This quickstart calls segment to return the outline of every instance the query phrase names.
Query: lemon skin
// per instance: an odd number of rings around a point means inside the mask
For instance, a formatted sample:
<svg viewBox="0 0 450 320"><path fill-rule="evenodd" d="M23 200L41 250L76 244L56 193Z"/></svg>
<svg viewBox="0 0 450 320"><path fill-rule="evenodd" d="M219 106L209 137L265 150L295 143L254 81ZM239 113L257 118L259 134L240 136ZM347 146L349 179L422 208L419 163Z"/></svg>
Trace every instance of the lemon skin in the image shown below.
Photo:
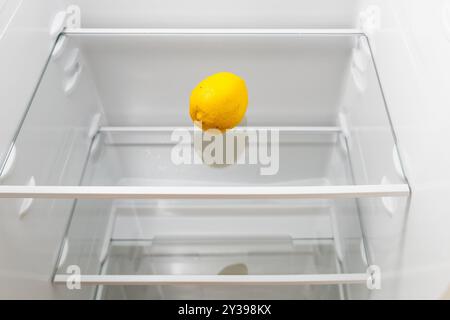
<svg viewBox="0 0 450 320"><path fill-rule="evenodd" d="M241 122L245 115L248 104L248 93L245 81L235 74L228 72L221 72L210 76L201 81L194 89L191 94L190 101L190 116L193 121L201 125L202 130L217 129L223 132L236 126Z"/></svg>

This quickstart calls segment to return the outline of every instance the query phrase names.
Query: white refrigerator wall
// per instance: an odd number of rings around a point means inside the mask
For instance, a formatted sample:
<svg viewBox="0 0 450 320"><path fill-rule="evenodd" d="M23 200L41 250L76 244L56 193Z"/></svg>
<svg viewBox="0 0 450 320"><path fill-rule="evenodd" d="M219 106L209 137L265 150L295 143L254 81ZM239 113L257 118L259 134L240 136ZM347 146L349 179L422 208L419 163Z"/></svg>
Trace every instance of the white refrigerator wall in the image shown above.
<svg viewBox="0 0 450 320"><path fill-rule="evenodd" d="M49 26L57 10L62 7L57 0L38 1L4 0L0 6L0 123L0 154L2 158L9 150L11 140L25 111L54 42L49 36ZM48 215L45 217L39 216L32 218L31 223L21 224L17 214L17 205L3 201L0 210L1 231L0 250L0 298L6 299L19 298L51 298L64 297L64 291L55 291L51 285L51 273L55 263L60 241L67 221L67 216ZM54 231L50 236L49 229Z"/></svg>
<svg viewBox="0 0 450 320"><path fill-rule="evenodd" d="M78 4L84 12L83 23L85 27L104 27L129 28L150 27L157 28L172 27L199 28L204 27L265 28L276 27L280 28L297 27L331 27L340 28L351 27L358 8L358 0L285 0L281 1L269 0L237 0L219 1L197 0L184 1L180 0L134 0L130 1L122 0L115 1L103 0L96 1L84 0L65 0L67 4Z"/></svg>
<svg viewBox="0 0 450 320"><path fill-rule="evenodd" d="M398 139L405 168L412 190L412 199L405 230L404 247L400 272L392 274L400 280L397 292L392 292L386 297L405 298L442 298L449 288L450 280L450 210L448 204L450 193L450 150L447 146L450 135L450 38L450 0L385 0L373 1L365 0L360 2L362 8L375 4L381 8L381 29L373 34L372 40L383 86ZM381 230L386 226L375 223L369 227L374 231Z"/></svg>
<svg viewBox="0 0 450 320"><path fill-rule="evenodd" d="M402 263L398 269L391 267L382 271L384 275L397 280L391 290L372 292L372 298L441 298L450 284L450 214L447 203L450 193L450 149L446 147L450 136L450 58L450 8L450 0L330 0L308 1L242 0L220 1L211 6L211 1L203 0L184 1L180 0L163 1L149 0L120 1L98 0L80 0L68 1L0 0L0 140L0 154L7 152L10 141L26 107L54 41L49 35L50 24L57 11L69 4L78 4L82 9L82 27L307 27L314 28L327 27L342 28L359 26L359 12L371 5L380 6L380 28L370 36L387 101L399 142L400 152L413 193L405 228L403 252L399 252ZM0 234L8 234L8 238L1 241L0 250L7 253L0 261L0 297L7 298L63 298L63 291L54 291L49 279L68 215L55 219L51 215L43 219L34 218L32 232L15 233L12 227L21 228L16 215L1 209ZM389 227L389 219L367 219L366 226L373 239L383 241L383 231ZM55 235L38 242L49 227L50 222ZM388 256L381 266L391 266ZM33 263L29 263L30 252L34 252ZM9 233L2 229L9 225Z"/></svg>
<svg viewBox="0 0 450 320"><path fill-rule="evenodd" d="M50 62L45 75L41 81L40 76L55 40L49 36L50 25L58 9L63 9L54 1L37 2L33 1L10 1L5 4L11 15L6 23L2 23L5 27L0 43L1 67L0 77L1 87L1 152L6 153L10 150L10 142L28 105L36 85L40 80L40 90L34 94L33 105L27 114L26 123L15 143L15 160L8 173L1 176L1 183L21 185L31 183L56 185L65 184L69 185L78 184L83 167L85 155L89 149L90 140L88 133L93 115L102 111L88 72L84 72L76 92L69 97L63 90L69 78L64 68L75 48L67 47L65 53ZM32 201L20 199L1 199L0 204L0 298L91 298L93 294L92 288L68 291L65 287L54 287L51 281L73 205L73 200L36 199ZM101 212L94 206L90 206L91 213L89 209L71 224L82 223L87 234L97 243L102 243L106 226L98 217ZM100 251L97 245L93 245L88 252L81 252L78 259L89 261L94 270L98 270ZM72 243L72 248L78 245L76 239ZM96 241L96 236L102 240Z"/></svg>

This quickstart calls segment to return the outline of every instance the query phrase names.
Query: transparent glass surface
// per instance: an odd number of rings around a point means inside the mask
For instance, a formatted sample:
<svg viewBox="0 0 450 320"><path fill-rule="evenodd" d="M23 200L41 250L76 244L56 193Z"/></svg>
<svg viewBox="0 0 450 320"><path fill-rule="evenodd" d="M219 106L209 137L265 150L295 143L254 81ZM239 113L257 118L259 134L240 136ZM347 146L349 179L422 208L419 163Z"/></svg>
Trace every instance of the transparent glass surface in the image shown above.
<svg viewBox="0 0 450 320"><path fill-rule="evenodd" d="M107 274L128 274L133 271L140 274L215 275L243 275L306 274L337 273L336 259L332 242L325 240L305 240L294 241L288 238L270 239L159 239L149 242L116 241L111 243L110 254L103 270ZM303 286L240 286L239 289L221 286L164 286L142 287L117 287L107 286L99 289L98 297L102 299L250 299L340 299L339 286L319 286L315 287Z"/></svg>
<svg viewBox="0 0 450 320"><path fill-rule="evenodd" d="M365 250L364 237L361 230L357 206L355 200L265 200L261 201L247 200L120 200L77 200L71 221L64 239L57 265L56 274L66 275L72 266L78 266L82 275L186 275L225 275L244 271L250 275L311 275L351 273L365 274L369 263ZM101 285L93 287L97 299L130 298L146 299L207 298L232 298L236 290L236 286L194 286L178 285L115 286ZM293 299L316 298L351 298L356 289L359 297L367 295L366 285L345 285L293 286L273 285L241 286L237 298L286 298Z"/></svg>
<svg viewBox="0 0 450 320"><path fill-rule="evenodd" d="M14 141L14 147L18 155L15 160L15 174L3 180L2 184L25 185L33 175L36 185L123 185L127 186L232 185L316 185L389 184L404 183L403 173L381 88L366 39L359 35L99 35L66 35L63 56L51 57ZM180 145L175 133L188 130L193 137L194 127L189 116L189 95L197 83L208 75L223 71L235 72L246 81L249 94L248 112L238 131L228 131L244 139L244 145L233 147L233 155L227 147L231 159L224 164L204 162L206 143L190 147L190 159L180 164L172 156ZM250 143L250 132L256 133L256 140ZM269 168L267 176L262 174L264 167ZM195 158L200 158L200 163L193 164ZM252 163L249 152L256 157Z"/></svg>

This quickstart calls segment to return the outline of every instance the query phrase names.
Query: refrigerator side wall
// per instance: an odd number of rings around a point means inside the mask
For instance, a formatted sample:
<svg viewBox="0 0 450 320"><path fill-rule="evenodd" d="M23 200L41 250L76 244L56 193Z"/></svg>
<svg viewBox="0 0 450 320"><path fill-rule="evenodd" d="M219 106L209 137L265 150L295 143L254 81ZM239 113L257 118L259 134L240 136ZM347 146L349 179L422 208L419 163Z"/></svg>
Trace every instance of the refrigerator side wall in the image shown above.
<svg viewBox="0 0 450 320"><path fill-rule="evenodd" d="M449 230L450 220L448 201L450 197L450 152L448 147L450 110L450 58L450 1L446 0L429 1L423 0L382 0L372 1L361 0L361 10L375 4L381 9L381 28L371 36L372 45L393 123L398 137L400 152L412 190L411 204L404 231L404 246L401 266L396 270L391 270L383 275L398 279L396 290L374 292L373 298L437 299L443 298L450 285L450 234ZM380 221L373 220L370 226L372 234L381 236L387 225Z"/></svg>
<svg viewBox="0 0 450 320"><path fill-rule="evenodd" d="M81 83L69 94L64 89L69 77L65 74L64 67L72 47L67 45L60 58L50 60L45 75L41 81L41 74L56 39L49 36L50 25L57 11L62 9L57 1L26 1L8 1L2 8L10 13L1 12L2 37L0 41L0 70L7 70L0 73L0 116L1 122L0 147L1 153L7 153L16 131L26 111L35 87L39 83L39 92L34 95L33 101L15 143L15 156L8 174L2 175L0 183L22 185L35 181L36 185L49 184L78 184L90 141L87 133L94 114L102 111L93 86L89 80L90 76L87 65L83 70ZM63 286L55 287L52 283L52 277L72 208L73 200L1 199L0 204L0 298L9 299L90 298L94 295L92 287L81 290L68 290ZM91 220L84 227L84 232L99 234L105 221ZM98 251L89 256L93 266L98 265ZM68 158L76 160L69 163Z"/></svg>

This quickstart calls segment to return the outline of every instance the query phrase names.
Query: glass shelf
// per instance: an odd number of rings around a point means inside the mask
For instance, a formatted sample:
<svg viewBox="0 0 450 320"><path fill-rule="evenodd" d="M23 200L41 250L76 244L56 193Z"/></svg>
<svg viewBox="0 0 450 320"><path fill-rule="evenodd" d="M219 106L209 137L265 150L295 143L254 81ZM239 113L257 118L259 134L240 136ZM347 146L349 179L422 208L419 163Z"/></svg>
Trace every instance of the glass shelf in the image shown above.
<svg viewBox="0 0 450 320"><path fill-rule="evenodd" d="M115 276L122 280L112 285L100 285L95 293L97 299L251 299L335 299L346 298L346 292L342 286L350 284L364 286L370 275L366 274L366 266L360 261L360 274L347 275L340 273L341 267L336 256L333 239L291 239L287 237L265 238L202 238L158 237L153 240L115 240L110 243L107 257L98 276L90 280L104 283L116 280ZM233 285L240 284L238 292Z"/></svg>
<svg viewBox="0 0 450 320"><path fill-rule="evenodd" d="M344 31L334 30L171 30L82 30L69 30L60 37L55 49L65 54L52 55L12 145L10 155L20 154L4 161L3 172L14 165L19 173L4 179L0 192L1 197L105 198L174 196L187 197L189 192L183 189L159 189L166 193L143 187L156 186L183 187L202 186L211 190L212 196L225 196L216 187L262 186L299 187L286 192L301 197L322 193L306 186L334 186L331 192L325 191L325 196L365 197L370 196L408 196L409 190L398 155L394 134L367 39L353 30ZM189 92L202 75L218 70L234 71L246 79L250 95L250 106L245 120L240 129L229 132L248 139L253 132L262 140L262 133L279 135L279 154L269 175L262 175L264 165L241 165L236 163L237 158L249 162L248 143L236 151L236 157L228 165L188 164L176 165L173 159L173 133L181 130L194 132L186 110ZM201 150L193 146L191 160L204 157ZM111 166L110 173L100 169L95 172L88 167L97 166ZM64 88L76 79L75 91L66 92ZM261 190L261 196L276 196L277 191ZM101 175L114 175L114 179L96 178ZM139 188L127 193L123 186ZM199 197L211 197L199 189ZM269 152L274 144L265 145Z"/></svg>

